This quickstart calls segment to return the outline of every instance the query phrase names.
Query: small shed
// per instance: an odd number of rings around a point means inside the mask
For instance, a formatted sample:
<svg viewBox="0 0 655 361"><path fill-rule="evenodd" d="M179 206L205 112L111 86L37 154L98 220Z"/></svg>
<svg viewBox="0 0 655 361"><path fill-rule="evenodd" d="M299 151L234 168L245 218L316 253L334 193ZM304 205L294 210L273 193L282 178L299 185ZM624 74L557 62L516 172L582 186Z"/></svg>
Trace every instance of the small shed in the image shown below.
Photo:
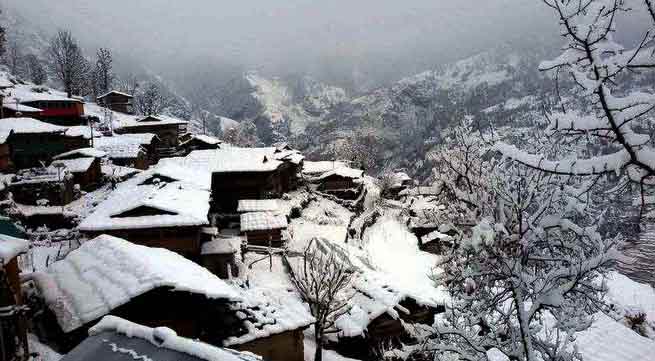
<svg viewBox="0 0 655 361"><path fill-rule="evenodd" d="M146 147L142 146L142 140L124 135L116 135L112 136L94 138L94 148L107 153L107 158L111 160L113 164L120 166L141 169L147 169L150 164L150 155Z"/></svg>
<svg viewBox="0 0 655 361"><path fill-rule="evenodd" d="M152 328L131 322L115 316L105 316L101 321L89 330L89 337L63 357L60 361L86 361L90 360L103 361L124 361L128 359L136 359L166 361L261 361L261 358L251 353L244 353L225 348L218 347L199 341L179 336L174 330L166 327L160 327Z"/></svg>
<svg viewBox="0 0 655 361"><path fill-rule="evenodd" d="M203 266L222 279L228 279L239 276L239 268L237 262L237 256L240 252L242 238L237 236L223 236L216 233L211 240L202 244L201 255L201 265Z"/></svg>
<svg viewBox="0 0 655 361"><path fill-rule="evenodd" d="M129 94L119 91L113 90L97 97L97 104L103 106L117 112L128 114L133 114L133 96Z"/></svg>
<svg viewBox="0 0 655 361"><path fill-rule="evenodd" d="M240 219L240 231L245 235L247 244L250 245L266 247L270 246L280 248L283 244L283 236L282 232L287 229L288 225L286 217L282 215L278 215L270 212L251 212L241 214Z"/></svg>
<svg viewBox="0 0 655 361"><path fill-rule="evenodd" d="M362 185L363 170L345 167L341 167L325 173L316 179L318 181L319 185L318 189L329 194L331 194L343 199L355 199L361 193Z"/></svg>
<svg viewBox="0 0 655 361"><path fill-rule="evenodd" d="M126 119L120 123L120 127L115 129L116 132L122 134L131 134L150 133L155 134L161 139L160 152L165 152L171 149L176 150L175 148L179 145L179 137L187 132L188 121L173 117L161 115L149 115L144 117L133 119Z"/></svg>
<svg viewBox="0 0 655 361"><path fill-rule="evenodd" d="M94 148L84 148L63 153L54 157L53 166L62 166L73 175L74 184L79 184L82 189L87 191L95 189L100 183L102 179L101 158L106 157L106 153Z"/></svg>
<svg viewBox="0 0 655 361"><path fill-rule="evenodd" d="M438 230L434 230L420 238L419 247L422 251L439 255L443 254L444 250L451 247L453 243L454 239L450 234L443 233Z"/></svg>
<svg viewBox="0 0 655 361"><path fill-rule="evenodd" d="M208 135L192 134L188 135L188 136L181 138L181 142L178 147L181 152L186 155L195 150L205 150L218 149L222 141L219 139Z"/></svg>

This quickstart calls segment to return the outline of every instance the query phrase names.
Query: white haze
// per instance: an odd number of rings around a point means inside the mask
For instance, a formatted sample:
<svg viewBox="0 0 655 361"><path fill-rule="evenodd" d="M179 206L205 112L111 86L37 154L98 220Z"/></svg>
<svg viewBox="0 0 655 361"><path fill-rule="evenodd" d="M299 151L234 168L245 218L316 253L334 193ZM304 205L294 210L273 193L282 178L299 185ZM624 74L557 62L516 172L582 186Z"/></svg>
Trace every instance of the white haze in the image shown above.
<svg viewBox="0 0 655 361"><path fill-rule="evenodd" d="M229 65L281 75L306 72L332 77L349 76L357 72L384 80L393 80L494 47L505 45L528 50L540 50L558 43L556 17L538 0L245 0L114 0L110 1L68 0L0 0L3 8L20 13L48 32L61 27L69 29L89 48L102 46L111 48L122 57L136 60L143 66L156 72L177 72L183 74L208 65Z"/></svg>

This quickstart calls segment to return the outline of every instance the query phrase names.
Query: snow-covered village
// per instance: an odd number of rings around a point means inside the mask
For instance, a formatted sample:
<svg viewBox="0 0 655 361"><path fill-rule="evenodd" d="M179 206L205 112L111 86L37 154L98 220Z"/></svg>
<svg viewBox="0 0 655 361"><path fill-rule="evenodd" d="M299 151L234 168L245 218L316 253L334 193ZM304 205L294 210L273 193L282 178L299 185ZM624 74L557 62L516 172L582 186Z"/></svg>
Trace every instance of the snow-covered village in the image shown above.
<svg viewBox="0 0 655 361"><path fill-rule="evenodd" d="M0 361L655 361L655 1L649 0L375 0L335 1L120 0L93 2L70 0L0 0Z"/></svg>

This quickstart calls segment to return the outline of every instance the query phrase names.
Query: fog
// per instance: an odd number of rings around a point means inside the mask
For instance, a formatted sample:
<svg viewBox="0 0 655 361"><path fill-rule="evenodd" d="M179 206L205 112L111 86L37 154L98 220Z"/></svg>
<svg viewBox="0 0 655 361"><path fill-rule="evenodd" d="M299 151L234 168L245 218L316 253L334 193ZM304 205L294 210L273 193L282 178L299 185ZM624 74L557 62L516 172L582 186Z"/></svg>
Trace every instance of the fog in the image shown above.
<svg viewBox="0 0 655 361"><path fill-rule="evenodd" d="M200 68L230 66L242 69L256 69L270 74L311 73L326 78L350 77L354 72L383 81L393 80L500 45L536 50L558 43L556 18L539 0L330 0L326 1L296 0L123 0L101 1L77 0L0 0L3 8L19 12L47 31L67 27L90 49L100 46L108 47L121 57L138 61L143 66L156 72L176 72L178 76L195 72Z"/></svg>

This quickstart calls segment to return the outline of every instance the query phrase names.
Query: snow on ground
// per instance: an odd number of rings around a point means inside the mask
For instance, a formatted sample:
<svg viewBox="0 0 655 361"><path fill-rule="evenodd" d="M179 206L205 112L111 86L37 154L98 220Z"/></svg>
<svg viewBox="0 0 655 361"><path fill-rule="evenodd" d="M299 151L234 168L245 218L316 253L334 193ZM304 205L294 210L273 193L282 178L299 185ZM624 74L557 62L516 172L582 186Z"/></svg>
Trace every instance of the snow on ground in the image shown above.
<svg viewBox="0 0 655 361"><path fill-rule="evenodd" d="M300 219L293 219L290 227L292 235L292 240L288 244L289 249L300 252L303 251L306 246L308 241L315 237L322 238L338 243L342 243L345 241L347 234L347 226L341 225L322 225Z"/></svg>
<svg viewBox="0 0 655 361"><path fill-rule="evenodd" d="M30 353L36 353L39 355L30 359L32 361L59 361L63 356L53 350L48 346L40 342L36 336L32 334L28 334L28 345Z"/></svg>
<svg viewBox="0 0 655 361"><path fill-rule="evenodd" d="M369 261L373 266L389 275L391 279L402 289L421 298L430 299L442 303L446 301L447 297L442 287L436 287L430 277L440 257L418 250L418 240L405 226L392 216L386 215L365 231L362 242L362 246L368 255Z"/></svg>
<svg viewBox="0 0 655 361"><path fill-rule="evenodd" d="M655 356L655 342L647 338L641 336L632 330L602 314L596 314L596 320L589 329L577 334L576 344L585 361L642 361L653 360Z"/></svg>

